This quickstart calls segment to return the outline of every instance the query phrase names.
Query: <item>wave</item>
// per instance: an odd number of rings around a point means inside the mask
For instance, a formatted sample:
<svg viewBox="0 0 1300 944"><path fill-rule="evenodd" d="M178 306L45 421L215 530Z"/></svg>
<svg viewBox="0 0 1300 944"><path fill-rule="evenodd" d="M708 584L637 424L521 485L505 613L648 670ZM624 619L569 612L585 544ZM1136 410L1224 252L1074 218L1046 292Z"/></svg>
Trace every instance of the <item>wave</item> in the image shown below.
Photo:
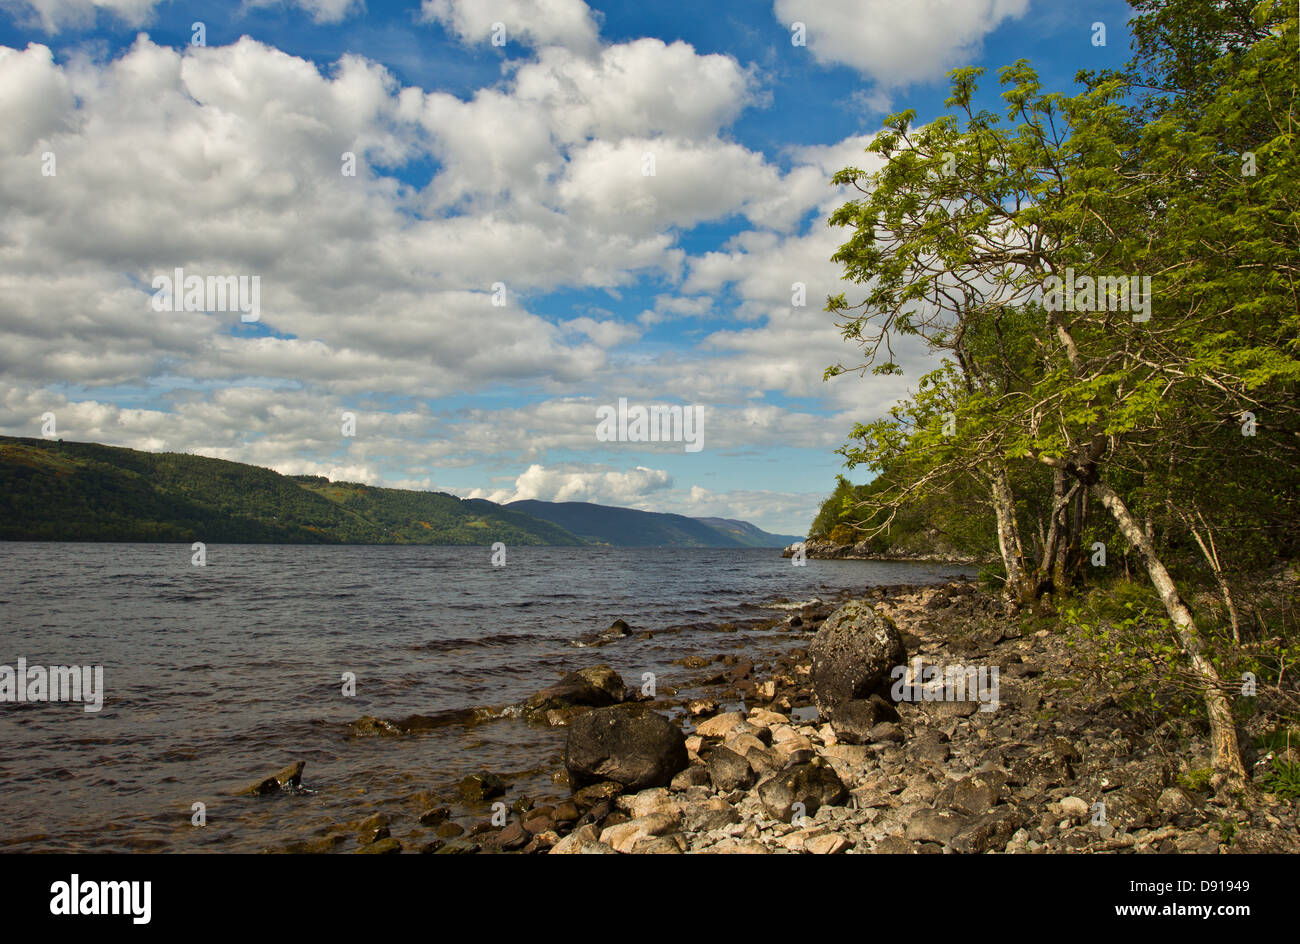
<svg viewBox="0 0 1300 944"><path fill-rule="evenodd" d="M530 633L513 634L507 633L498 633L475 637L454 637L430 640L423 643L408 645L406 649L414 651L441 652L459 648L501 648L522 643L546 640L553 641L548 637L540 634Z"/></svg>

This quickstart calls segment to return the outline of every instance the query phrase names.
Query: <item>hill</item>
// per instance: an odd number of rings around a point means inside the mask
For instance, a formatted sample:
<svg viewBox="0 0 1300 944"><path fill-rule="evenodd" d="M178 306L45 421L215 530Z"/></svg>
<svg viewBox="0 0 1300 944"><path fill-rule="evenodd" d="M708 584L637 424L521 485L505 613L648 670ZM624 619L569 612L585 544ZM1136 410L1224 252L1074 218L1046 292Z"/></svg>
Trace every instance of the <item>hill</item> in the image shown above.
<svg viewBox="0 0 1300 944"><path fill-rule="evenodd" d="M626 547L672 546L677 547L782 547L796 538L770 534L748 523L717 518L694 518L676 514L651 512L582 502L549 502L534 500L523 500L509 503L506 507L555 524L591 542Z"/></svg>
<svg viewBox="0 0 1300 944"><path fill-rule="evenodd" d="M384 488L308 475L286 476L258 466L179 453L153 453L105 445L0 436L0 540L136 541L181 542L478 545L587 545L701 547L782 547L793 538L769 534L746 522L715 518L702 519L591 504L522 501L503 506L483 499L461 499L447 493Z"/></svg>
<svg viewBox="0 0 1300 944"><path fill-rule="evenodd" d="M487 545L500 540L509 545L581 544L585 542L560 527L491 505L472 504L445 493L378 488L356 483L336 483L319 476L284 476L267 469L229 461L176 453L152 453L95 444L0 437L0 540L141 541Z"/></svg>
<svg viewBox="0 0 1300 944"><path fill-rule="evenodd" d="M800 536L769 533L748 522L730 519L711 517L703 517L695 519L739 542L742 546L761 547L782 547L790 543L801 540Z"/></svg>

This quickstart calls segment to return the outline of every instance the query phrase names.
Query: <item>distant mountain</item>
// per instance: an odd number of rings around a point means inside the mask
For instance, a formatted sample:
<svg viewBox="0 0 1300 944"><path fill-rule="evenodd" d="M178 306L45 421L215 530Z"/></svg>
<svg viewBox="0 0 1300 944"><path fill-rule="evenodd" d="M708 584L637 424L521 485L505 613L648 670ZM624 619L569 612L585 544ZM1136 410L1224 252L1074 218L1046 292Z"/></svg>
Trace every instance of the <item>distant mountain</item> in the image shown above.
<svg viewBox="0 0 1300 944"><path fill-rule="evenodd" d="M509 545L583 544L581 539L552 524L494 506L485 508L444 493L378 488L312 476L284 476L261 467L177 453L152 453L95 444L0 437L0 540L42 540L276 543L487 545L499 540Z"/></svg>
<svg viewBox="0 0 1300 944"><path fill-rule="evenodd" d="M792 543L803 540L802 536L773 534L765 531L748 522L731 519L708 517L695 519L730 537L743 546L760 547L785 547Z"/></svg>
<svg viewBox="0 0 1300 944"><path fill-rule="evenodd" d="M534 500L522 500L506 504L505 508L519 511L557 525L593 543L633 547L784 547L799 537L770 534L746 522L717 518L695 518L676 514L651 512L582 502L550 502Z"/></svg>
<svg viewBox="0 0 1300 944"><path fill-rule="evenodd" d="M0 436L0 540L477 545L585 545L702 547L783 546L798 538L768 534L745 522L694 518L582 503L515 502L505 506L481 499L461 499L447 493L381 488L311 476L286 476L257 466L178 453L152 453L105 445Z"/></svg>

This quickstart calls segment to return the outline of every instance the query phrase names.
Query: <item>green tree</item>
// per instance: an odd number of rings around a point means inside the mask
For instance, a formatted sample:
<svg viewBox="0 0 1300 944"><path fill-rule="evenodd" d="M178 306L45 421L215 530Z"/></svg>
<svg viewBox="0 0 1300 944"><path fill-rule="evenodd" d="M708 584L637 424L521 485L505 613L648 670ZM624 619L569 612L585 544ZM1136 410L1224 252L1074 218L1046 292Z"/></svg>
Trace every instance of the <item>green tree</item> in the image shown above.
<svg viewBox="0 0 1300 944"><path fill-rule="evenodd" d="M989 484L1011 599L1025 603L1036 590L1022 547L1011 469L1026 461L1051 469L1050 527L1041 542L1037 576L1060 571L1072 519L1067 510L1086 490L1104 507L1150 577L1204 695L1218 771L1237 781L1244 777L1229 700L1148 518L1135 512L1132 470L1137 457L1159 455L1175 472L1164 476L1170 509L1199 508L1181 470L1193 461L1204 437L1258 409L1283 430L1293 425L1296 361L1295 17L1266 2L1254 10L1257 26L1243 47L1236 32L1217 41L1140 49L1128 74L1091 77L1080 95L1043 94L1031 66L1021 61L1001 72L1007 121L971 106L979 69L956 70L949 105L964 114L915 129L910 111L891 117L870 148L889 161L876 175L849 168L835 177L865 194L836 211L830 222L853 231L835 257L849 279L867 286L864 301L851 307L843 294L829 300L847 338L866 347L866 362L853 369L894 372L890 334L917 335L955 361L887 419L855 430L850 460L901 470L895 500L961 475L982 474ZM1147 3L1147 36L1164 38L1192 2ZM1149 64L1166 81L1159 98L1136 99L1137 85ZM1244 180L1243 146L1267 158L1267 175ZM1052 289L1081 275L1081 304L1064 304ZM1294 448L1294 437L1279 436L1267 448L1276 460ZM1135 312L1130 287L1139 287L1142 317Z"/></svg>

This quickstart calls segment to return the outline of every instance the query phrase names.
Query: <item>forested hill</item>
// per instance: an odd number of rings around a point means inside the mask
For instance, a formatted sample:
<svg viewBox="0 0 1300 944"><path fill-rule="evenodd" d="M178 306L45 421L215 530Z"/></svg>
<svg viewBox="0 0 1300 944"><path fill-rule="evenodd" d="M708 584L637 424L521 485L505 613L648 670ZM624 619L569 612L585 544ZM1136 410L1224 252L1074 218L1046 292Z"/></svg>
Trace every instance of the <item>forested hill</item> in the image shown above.
<svg viewBox="0 0 1300 944"><path fill-rule="evenodd" d="M329 480L320 476L285 476L265 468L180 453L152 453L104 445L0 436L0 540L167 541L189 542L480 545L586 545L697 547L779 547L794 538L769 534L748 523L726 519L704 519L581 503L518 502L505 506L481 499L464 500L445 493L395 489Z"/></svg>
<svg viewBox="0 0 1300 944"><path fill-rule="evenodd" d="M284 476L267 469L234 462L176 453L152 453L94 444L0 437L0 540L191 541L251 543L339 543L486 545L500 540L508 545L583 544L582 540L558 526L487 503L470 503L445 493L378 488L352 483L335 483L318 476Z"/></svg>
<svg viewBox="0 0 1300 944"><path fill-rule="evenodd" d="M748 523L718 518L700 518L614 507L582 502L550 502L522 499L504 507L551 522L594 543L633 547L673 546L678 547L782 547L797 537L770 534Z"/></svg>

